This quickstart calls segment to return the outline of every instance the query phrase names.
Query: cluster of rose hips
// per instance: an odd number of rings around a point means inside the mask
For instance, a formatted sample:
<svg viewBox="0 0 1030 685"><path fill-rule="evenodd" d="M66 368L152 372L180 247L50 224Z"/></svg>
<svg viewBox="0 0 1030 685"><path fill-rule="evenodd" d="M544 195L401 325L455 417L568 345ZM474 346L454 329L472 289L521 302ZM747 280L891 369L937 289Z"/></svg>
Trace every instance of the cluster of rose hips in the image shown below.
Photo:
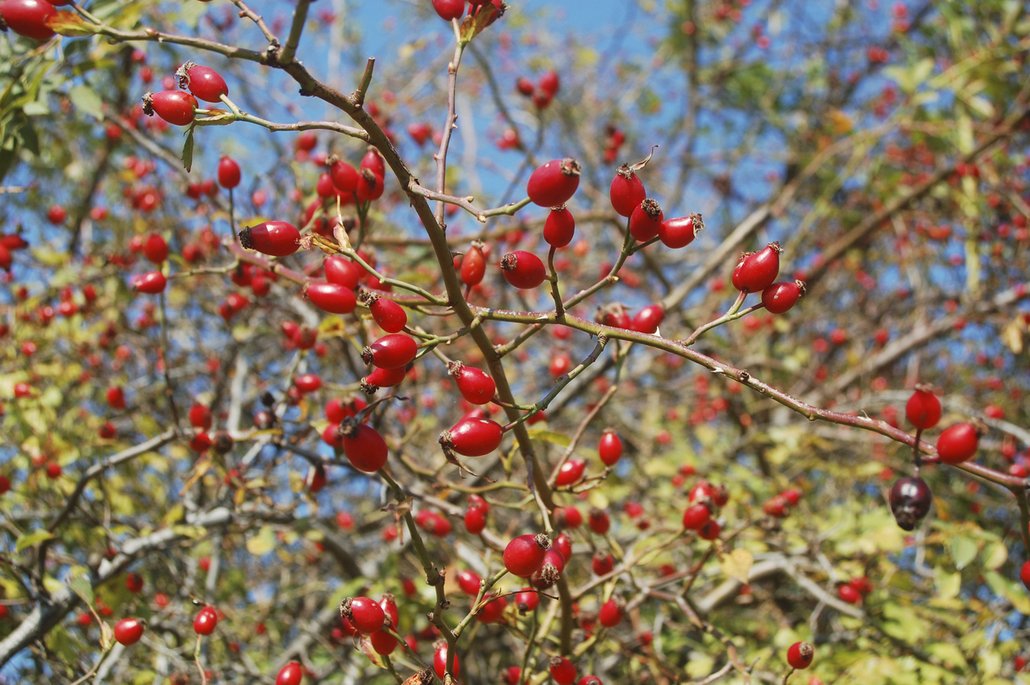
<svg viewBox="0 0 1030 685"><path fill-rule="evenodd" d="M553 70L549 70L540 76L536 83L526 77L519 77L516 81L516 92L520 95L530 99L535 107L539 110L547 109L560 89L560 80L558 74Z"/></svg>
<svg viewBox="0 0 1030 685"><path fill-rule="evenodd" d="M151 116L155 114L172 125L185 126L193 123L199 100L212 103L222 102L222 98L228 96L229 89L221 75L214 69L187 61L176 72L180 89L165 90L154 93L147 92L143 97L143 112Z"/></svg>

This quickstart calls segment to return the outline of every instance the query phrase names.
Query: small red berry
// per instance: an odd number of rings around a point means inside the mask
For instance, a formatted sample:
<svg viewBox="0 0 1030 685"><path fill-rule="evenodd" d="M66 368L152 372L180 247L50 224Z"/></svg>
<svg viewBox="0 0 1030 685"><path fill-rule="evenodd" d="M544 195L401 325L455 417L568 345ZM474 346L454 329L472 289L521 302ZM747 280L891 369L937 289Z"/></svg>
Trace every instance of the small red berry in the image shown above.
<svg viewBox="0 0 1030 685"><path fill-rule="evenodd" d="M707 505L703 503L697 503L689 506L685 511L683 517L683 527L688 530L699 531L710 521L711 515L711 511Z"/></svg>
<svg viewBox="0 0 1030 685"><path fill-rule="evenodd" d="M315 306L324 311L337 314L346 314L354 311L357 301L353 290L335 283L313 281L308 283L305 289L305 295Z"/></svg>
<svg viewBox="0 0 1030 685"><path fill-rule="evenodd" d="M624 164L620 166L610 185L609 193L612 206L619 215L629 218L635 209L646 199L646 191L642 182L636 174L629 166Z"/></svg>
<svg viewBox="0 0 1030 685"><path fill-rule="evenodd" d="M447 673L448 651L448 646L446 642L442 640L436 648L434 652L433 663L433 667L436 674L442 681ZM453 661L454 666L451 674L456 680L460 675L460 664L458 655L455 653Z"/></svg>
<svg viewBox="0 0 1030 685"><path fill-rule="evenodd" d="M286 221L267 221L252 227L244 228L239 235L240 242L246 249L252 249L265 254L280 257L287 256L296 252L299 248L300 233L296 227Z"/></svg>
<svg viewBox="0 0 1030 685"><path fill-rule="evenodd" d="M361 355L366 364L371 364L384 369L394 369L401 368L413 361L418 351L418 344L412 337L402 333L394 333L382 337L363 349Z"/></svg>
<svg viewBox="0 0 1030 685"><path fill-rule="evenodd" d="M445 449L453 451L461 455L470 457L483 456L497 449L503 438L503 429L501 425L489 419L473 417L469 417L461 420L449 429L440 433L439 442Z"/></svg>
<svg viewBox="0 0 1030 685"><path fill-rule="evenodd" d="M755 253L746 253L742 256L734 270L732 280L734 287L743 292L748 293L761 291L773 284L779 271L779 256L783 249L775 242L769 244L761 250Z"/></svg>
<svg viewBox="0 0 1030 685"><path fill-rule="evenodd" d="M368 306L373 318L380 327L389 333L398 333L403 330L407 323L407 316L405 310L393 300L375 295L372 295L368 300Z"/></svg>
<svg viewBox="0 0 1030 685"><path fill-rule="evenodd" d="M375 632L383 627L385 620L385 613L380 604L367 597L356 597L345 599L340 606L340 615L348 620L361 633L367 635Z"/></svg>
<svg viewBox="0 0 1030 685"><path fill-rule="evenodd" d="M20 35L39 41L47 40L56 34L48 25L47 21L57 13L52 3L41 0L3 0L0 4L0 16L7 27Z"/></svg>
<svg viewBox="0 0 1030 685"><path fill-rule="evenodd" d="M241 181L241 170L239 164L234 160L227 156L221 156L217 169L218 184L224 188L229 189L237 187Z"/></svg>
<svg viewBox="0 0 1030 685"><path fill-rule="evenodd" d="M481 586L482 581L479 575L472 571L468 570L463 570L458 572L456 579L460 589L466 594L472 596L477 596Z"/></svg>
<svg viewBox="0 0 1030 685"><path fill-rule="evenodd" d="M554 484L559 487L569 486L579 481L582 477L586 467L586 462L578 459L569 459L560 468Z"/></svg>
<svg viewBox="0 0 1030 685"><path fill-rule="evenodd" d="M843 583L837 587L839 598L843 601L850 604L859 604L862 600L861 593L850 583Z"/></svg>
<svg viewBox="0 0 1030 685"><path fill-rule="evenodd" d="M275 685L300 685L303 679L303 669L300 663L296 661L291 661L281 668L276 678Z"/></svg>
<svg viewBox="0 0 1030 685"><path fill-rule="evenodd" d="M465 0L432 0L433 7L437 14L444 20L449 21L456 19L460 19L464 13L465 9Z"/></svg>
<svg viewBox="0 0 1030 685"><path fill-rule="evenodd" d="M766 310L774 314L783 313L791 309L806 292L804 281L796 280L792 282L781 282L775 283L763 289L761 299Z"/></svg>
<svg viewBox="0 0 1030 685"><path fill-rule="evenodd" d="M196 615L193 623L194 631L199 635L210 635L215 629L219 620L216 610L210 606L204 606Z"/></svg>
<svg viewBox="0 0 1030 685"><path fill-rule="evenodd" d="M919 385L915 389L906 404L905 410L908 421L918 429L927 430L936 426L940 419L942 414L941 402L928 387Z"/></svg>
<svg viewBox="0 0 1030 685"><path fill-rule="evenodd" d="M546 269L542 260L531 252L520 250L503 255L500 264L503 274L508 283L519 289L532 289L540 285L546 278Z"/></svg>
<svg viewBox="0 0 1030 685"><path fill-rule="evenodd" d="M544 240L554 248L562 248L567 246L572 240L575 234L575 219L571 212L565 207L557 207L551 209L545 222L543 232Z"/></svg>
<svg viewBox="0 0 1030 685"><path fill-rule="evenodd" d="M602 434L599 444L598 450L601 461L607 466L613 466L621 458L623 451L623 444L617 433L611 429L607 429Z"/></svg>
<svg viewBox="0 0 1030 685"><path fill-rule="evenodd" d="M958 464L966 461L973 457L978 447L979 431L972 423L965 422L952 425L943 431L937 441L937 452L941 463Z"/></svg>
<svg viewBox="0 0 1030 685"><path fill-rule="evenodd" d="M507 545L503 553L503 561L507 570L518 577L528 578L534 574L543 564L546 552L551 546L551 540L544 534L523 534L512 539Z"/></svg>
<svg viewBox="0 0 1030 685"><path fill-rule="evenodd" d="M664 308L659 304L652 304L641 309L633 318L631 324L632 329L642 333L653 334L657 331L659 326L664 318Z"/></svg>
<svg viewBox="0 0 1030 685"><path fill-rule="evenodd" d="M212 68L187 62L179 69L180 81L180 87L184 81L192 94L201 100L209 102L220 102L221 96L228 95L229 90L224 80L219 73Z"/></svg>
<svg viewBox="0 0 1030 685"><path fill-rule="evenodd" d="M376 429L362 423L341 429L341 446L348 459L355 468L365 473L375 473L386 463L388 455L388 447L381 434Z"/></svg>
<svg viewBox="0 0 1030 685"><path fill-rule="evenodd" d="M193 122L198 101L191 94L178 90L168 90L155 93L146 93L143 97L144 106L143 110L145 114L150 115L156 114L162 119L174 125L185 126Z"/></svg>
<svg viewBox="0 0 1030 685"><path fill-rule="evenodd" d="M169 252L169 248L167 243L163 237L159 234L154 233L147 236L143 244L143 253L147 260L155 264L161 264L167 259Z"/></svg>
<svg viewBox="0 0 1030 685"><path fill-rule="evenodd" d="M637 241L642 242L655 238L659 235L659 231L664 219L664 215L660 205L657 201L651 198L646 198L635 208L629 218L629 232Z"/></svg>
<svg viewBox="0 0 1030 685"><path fill-rule="evenodd" d="M490 374L476 367L468 366L459 362L452 362L448 367L448 372L454 379L457 386L464 399L472 404L482 405L491 401L496 390L496 385Z"/></svg>
<svg viewBox="0 0 1030 685"><path fill-rule="evenodd" d="M613 597L602 605L598 613L598 620L605 628L611 628L617 625L621 622L623 615L623 609L621 603Z"/></svg>
<svg viewBox="0 0 1030 685"><path fill-rule="evenodd" d="M565 657L555 657L551 659L549 670L551 677L558 685L573 685L576 679L577 673L577 668L570 660Z"/></svg>
<svg viewBox="0 0 1030 685"><path fill-rule="evenodd" d="M114 628L114 636L117 642L123 645L128 646L134 644L140 640L145 630L145 625L141 620L134 618L123 618L117 622Z"/></svg>
<svg viewBox="0 0 1030 685"><path fill-rule="evenodd" d="M580 178L580 165L574 159L565 158L560 160L552 160L537 168L531 175L527 184L527 193L531 201L540 206L549 208L563 206L572 196L578 187Z"/></svg>
<svg viewBox="0 0 1030 685"><path fill-rule="evenodd" d="M663 220L658 230L659 239L667 248L681 248L689 245L704 227L702 215L694 213L686 216L667 219Z"/></svg>
<svg viewBox="0 0 1030 685"><path fill-rule="evenodd" d="M1027 561L1022 564L1020 571L1020 578L1022 582L1027 589L1030 589L1030 561Z"/></svg>
<svg viewBox="0 0 1030 685"><path fill-rule="evenodd" d="M479 284L482 280L485 274L486 264L486 259L482 249L479 245L473 244L468 251L462 257L460 269L460 276L463 283L467 286L474 286Z"/></svg>
<svg viewBox="0 0 1030 685"><path fill-rule="evenodd" d="M357 287L364 272L358 264L340 255L331 255L326 258L323 265L325 277L328 282L343 286L352 289Z"/></svg>
<svg viewBox="0 0 1030 685"><path fill-rule="evenodd" d="M354 193L357 189L359 178L359 173L353 166L346 162L341 160L334 160L329 169L329 173L332 183L338 191L346 193Z"/></svg>
<svg viewBox="0 0 1030 685"><path fill-rule="evenodd" d="M804 642L796 642L788 648L787 655L787 661L790 666L795 669L802 670L808 668L812 663L814 656L814 648L810 643Z"/></svg>
<svg viewBox="0 0 1030 685"><path fill-rule="evenodd" d="M163 273L159 271L154 271L136 275L132 279L132 286L138 292L148 294L161 294L166 288L167 280Z"/></svg>
<svg viewBox="0 0 1030 685"><path fill-rule="evenodd" d="M483 508L470 506L466 511L464 517L464 521L466 529L470 534L477 535L481 533L485 528L487 520L487 510Z"/></svg>

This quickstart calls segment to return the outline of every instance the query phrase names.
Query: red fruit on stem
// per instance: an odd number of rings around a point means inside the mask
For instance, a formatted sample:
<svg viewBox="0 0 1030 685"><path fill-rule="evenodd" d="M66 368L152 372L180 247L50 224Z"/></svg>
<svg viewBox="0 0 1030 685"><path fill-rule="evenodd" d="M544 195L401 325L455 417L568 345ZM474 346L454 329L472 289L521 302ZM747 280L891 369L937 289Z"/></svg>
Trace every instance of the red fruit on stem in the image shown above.
<svg viewBox="0 0 1030 685"><path fill-rule="evenodd" d="M286 221L267 221L251 227L245 228L239 234L240 243L247 249L252 249L267 255L282 257L292 254L299 249L300 233L296 227Z"/></svg>
<svg viewBox="0 0 1030 685"><path fill-rule="evenodd" d="M607 429L602 434L598 448L599 457L605 465L611 467L621 458L623 451L623 444L621 439L615 431L611 429Z"/></svg>
<svg viewBox="0 0 1030 685"><path fill-rule="evenodd" d="M844 583L837 587L839 598L843 601L850 604L857 604L861 602L861 593L851 583Z"/></svg>
<svg viewBox="0 0 1030 685"><path fill-rule="evenodd" d="M448 365L448 373L453 377L458 388L464 399L472 404L482 405L491 401L496 390L495 382L489 374L481 369L465 365L460 362L454 362Z"/></svg>
<svg viewBox="0 0 1030 685"><path fill-rule="evenodd" d="M571 485L579 481L582 477L586 467L586 462L578 459L570 459L563 464L559 470L554 484L559 487Z"/></svg>
<svg viewBox="0 0 1030 685"><path fill-rule="evenodd" d="M466 594L472 596L477 596L481 586L482 581L479 575L472 571L468 570L463 570L458 572L457 577L457 582L461 590Z"/></svg>
<svg viewBox="0 0 1030 685"><path fill-rule="evenodd" d="M560 87L560 82L558 74L553 70L549 70L540 77L538 84L540 89L552 97L556 95Z"/></svg>
<svg viewBox="0 0 1030 685"><path fill-rule="evenodd" d="M386 463L388 455L388 447L381 434L373 428L364 423L341 428L341 446L350 463L358 470L367 473L375 473Z"/></svg>
<svg viewBox="0 0 1030 685"><path fill-rule="evenodd" d="M210 635L215 629L219 620L216 610L210 606L204 606L196 615L193 622L193 627L196 634L201 635Z"/></svg>
<svg viewBox="0 0 1030 685"><path fill-rule="evenodd" d="M398 333L403 330L407 323L407 316L405 310L393 300L374 295L368 299L368 306L373 318L380 327L389 333Z"/></svg>
<svg viewBox="0 0 1030 685"><path fill-rule="evenodd" d="M346 314L354 311L357 301L354 291L344 286L327 282L309 282L305 289L305 295L315 306L327 312L339 314Z"/></svg>
<svg viewBox="0 0 1030 685"><path fill-rule="evenodd" d="M540 206L549 208L563 206L572 196L578 187L580 178L580 165L573 158L565 158L560 160L552 160L537 168L531 175L527 184L527 194L532 202Z"/></svg>
<svg viewBox="0 0 1030 685"><path fill-rule="evenodd" d="M685 511L683 517L683 525L685 529L690 530L699 531L710 521L711 515L711 511L707 505L702 503L697 503L689 506Z"/></svg>
<svg viewBox="0 0 1030 685"><path fill-rule="evenodd" d="M676 249L689 245L704 227L702 216L696 213L685 216L672 218L663 220L658 230L658 235L661 242L667 247Z"/></svg>
<svg viewBox="0 0 1030 685"><path fill-rule="evenodd" d="M389 387L394 387L400 384L405 379L407 372L407 367L400 367L392 369L386 369L375 367L372 371L361 379L361 386L363 391L368 394L375 394L378 388Z"/></svg>
<svg viewBox="0 0 1030 685"><path fill-rule="evenodd" d="M117 622L114 628L114 636L116 641L123 645L128 646L134 644L140 640L145 630L145 625L141 620L134 618L123 618Z"/></svg>
<svg viewBox="0 0 1030 685"><path fill-rule="evenodd" d="M808 668L812 663L814 656L814 648L810 643L804 642L796 642L789 647L787 653L787 661L790 666L795 669L802 670Z"/></svg>
<svg viewBox="0 0 1030 685"><path fill-rule="evenodd" d="M291 661L281 668L276 678L275 685L301 685L303 678L303 669L300 663L296 661Z"/></svg>
<svg viewBox="0 0 1030 685"><path fill-rule="evenodd" d="M47 40L56 34L48 25L48 20L56 14L53 4L40 0L3 0L0 4L0 17L9 29L20 35L39 41Z"/></svg>
<svg viewBox="0 0 1030 685"><path fill-rule="evenodd" d="M212 68L187 62L179 70L181 88L184 82L191 93L198 98L207 102L220 102L221 96L228 95L229 91L225 82L219 73Z"/></svg>
<svg viewBox="0 0 1030 685"><path fill-rule="evenodd" d="M338 191L353 193L357 190L359 179L359 173L353 166L346 162L341 160L334 160L329 169L329 175L333 184Z"/></svg>
<svg viewBox="0 0 1030 685"><path fill-rule="evenodd" d="M942 416L942 407L940 401L932 391L926 386L917 385L907 402L905 410L907 420L918 429L927 430L936 426Z"/></svg>
<svg viewBox="0 0 1030 685"><path fill-rule="evenodd" d="M168 90L155 93L146 93L143 97L143 110L145 114L150 115L156 114L162 119L174 125L185 126L193 122L198 103L192 95L180 90Z"/></svg>
<svg viewBox="0 0 1030 685"><path fill-rule="evenodd" d="M598 620L601 625L607 628L613 628L621 622L623 615L623 609L618 600L612 598L603 604L599 610L598 615Z"/></svg>
<svg viewBox="0 0 1030 685"><path fill-rule="evenodd" d="M629 218L629 232L640 243L657 237L664 219L664 215L660 205L657 201L651 198L646 198L634 208Z"/></svg>
<svg viewBox="0 0 1030 685"><path fill-rule="evenodd" d="M658 304L652 304L641 309L633 318L631 325L632 329L642 333L654 334L664 318L664 308Z"/></svg>
<svg viewBox="0 0 1030 685"><path fill-rule="evenodd" d="M155 264L161 264L167 259L169 252L168 244L162 236L158 234L149 234L146 238L143 244L143 253L147 260Z"/></svg>
<svg viewBox="0 0 1030 685"><path fill-rule="evenodd" d="M741 258L733 272L732 281L734 287L743 292L748 293L761 291L773 284L779 271L779 256L782 250L778 243L773 242L761 250L755 253L747 253Z"/></svg>
<svg viewBox="0 0 1030 685"><path fill-rule="evenodd" d="M613 209L620 215L629 218L633 212L646 199L646 191L642 182L636 174L629 166L625 164L619 167L610 185L609 194Z"/></svg>
<svg viewBox="0 0 1030 685"><path fill-rule="evenodd" d="M465 0L432 0L433 8L440 17L446 21L450 21L454 19L460 19L464 13L465 9Z"/></svg>
<svg viewBox="0 0 1030 685"><path fill-rule="evenodd" d="M503 562L508 571L521 578L528 578L542 566L546 552L551 546L551 540L545 534L523 534L512 539L507 545L503 553Z"/></svg>
<svg viewBox="0 0 1030 685"><path fill-rule="evenodd" d="M552 657L549 667L549 673L557 685L573 685L576 679L577 673L577 668L570 660L565 657Z"/></svg>
<svg viewBox="0 0 1030 685"><path fill-rule="evenodd" d="M327 281L352 289L357 287L361 278L365 273L361 267L356 263L347 258L340 255L331 255L326 258L323 265L325 277Z"/></svg>
<svg viewBox="0 0 1030 685"><path fill-rule="evenodd" d="M944 430L938 438L936 446L939 459L942 463L953 464L958 464L966 461L973 457L978 447L979 432L976 426L971 423L966 422L955 424Z"/></svg>
<svg viewBox="0 0 1030 685"><path fill-rule="evenodd" d="M188 419L192 427L202 430L206 430L210 428L212 424L212 417L210 409L206 406L200 403L195 402L190 408L188 412Z"/></svg>
<svg viewBox="0 0 1030 685"><path fill-rule="evenodd" d="M132 280L132 286L138 292L148 294L159 294L164 291L167 283L166 278L162 272L158 271L154 271L136 275Z"/></svg>
<svg viewBox="0 0 1030 685"><path fill-rule="evenodd" d="M464 514L464 521L466 529L470 534L477 535L481 533L485 528L487 520L487 510L480 507L469 507Z"/></svg>
<svg viewBox="0 0 1030 685"><path fill-rule="evenodd" d="M411 337L402 333L394 333L382 337L363 349L361 353L362 358L366 364L373 364L378 367L386 369L394 369L403 367L413 361L418 351L418 343Z"/></svg>
<svg viewBox="0 0 1030 685"><path fill-rule="evenodd" d="M237 187L241 181L241 170L239 164L233 159L227 156L222 156L217 167L217 176L219 185L227 189L231 189Z"/></svg>
<svg viewBox="0 0 1030 685"><path fill-rule="evenodd" d="M775 283L763 289L761 297L763 305L768 312L775 314L784 313L793 307L796 303L806 292L804 281L796 280L792 282L781 282Z"/></svg>
<svg viewBox="0 0 1030 685"><path fill-rule="evenodd" d="M385 613L379 603L367 597L354 597L345 599L340 606L340 614L349 621L360 633L368 635L381 629L385 621Z"/></svg>
<svg viewBox="0 0 1030 685"><path fill-rule="evenodd" d="M553 247L562 248L568 245L572 240L575 234L575 219L571 212L565 207L557 207L551 209L545 222L543 233L544 240Z"/></svg>
<svg viewBox="0 0 1030 685"><path fill-rule="evenodd" d="M461 420L449 429L440 433L439 442L445 449L451 450L461 455L470 457L483 456L498 448L503 438L503 429L501 425L489 419L470 417Z"/></svg>
<svg viewBox="0 0 1030 685"><path fill-rule="evenodd" d="M460 269L460 278L465 285L470 287L477 285L482 281L485 274L486 264L486 259L482 249L479 245L473 244L467 252L462 257Z"/></svg>
<svg viewBox="0 0 1030 685"><path fill-rule="evenodd" d="M443 681L447 673L448 651L448 646L445 640L443 641L435 648L433 660L433 666L435 674ZM460 675L460 663L458 655L455 654L453 660L453 670L451 674L456 680Z"/></svg>
<svg viewBox="0 0 1030 685"><path fill-rule="evenodd" d="M1027 561L1022 564L1020 571L1020 579L1021 581L1027 589L1030 589L1030 561Z"/></svg>
<svg viewBox="0 0 1030 685"><path fill-rule="evenodd" d="M500 264L505 280L514 287L521 289L532 289L540 285L546 279L546 268L542 260L531 252L520 250L503 255Z"/></svg>

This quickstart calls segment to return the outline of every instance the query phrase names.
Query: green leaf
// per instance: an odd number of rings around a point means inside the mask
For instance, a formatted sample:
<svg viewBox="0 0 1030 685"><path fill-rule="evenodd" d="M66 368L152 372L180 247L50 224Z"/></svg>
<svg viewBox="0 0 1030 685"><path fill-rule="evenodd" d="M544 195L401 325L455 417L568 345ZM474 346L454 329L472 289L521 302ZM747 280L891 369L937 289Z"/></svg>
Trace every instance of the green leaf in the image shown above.
<svg viewBox="0 0 1030 685"><path fill-rule="evenodd" d="M192 125L188 130L182 152L182 160L184 167L187 172L191 171L193 159L194 147L194 128Z"/></svg>
<svg viewBox="0 0 1030 685"><path fill-rule="evenodd" d="M68 584L70 589L88 605L92 606L94 599L93 587L85 570L73 574L70 579Z"/></svg>
<svg viewBox="0 0 1030 685"><path fill-rule="evenodd" d="M571 443L571 438L567 435L546 429L542 427L533 428L528 431L531 439L543 441L562 447L568 447Z"/></svg>
<svg viewBox="0 0 1030 685"><path fill-rule="evenodd" d="M955 536L950 539L949 544L950 550L957 569L962 570L976 557L977 551L977 545L972 539L960 536Z"/></svg>
<svg viewBox="0 0 1030 685"><path fill-rule="evenodd" d="M103 115L103 103L101 98L93 89L85 85L82 84L72 87L68 95L74 107L78 110L90 116L95 119L102 119Z"/></svg>
<svg viewBox="0 0 1030 685"><path fill-rule="evenodd" d="M47 540L53 539L54 535L45 529L41 529L33 532L24 534L17 539L15 546L15 553L20 552L28 548L33 547Z"/></svg>

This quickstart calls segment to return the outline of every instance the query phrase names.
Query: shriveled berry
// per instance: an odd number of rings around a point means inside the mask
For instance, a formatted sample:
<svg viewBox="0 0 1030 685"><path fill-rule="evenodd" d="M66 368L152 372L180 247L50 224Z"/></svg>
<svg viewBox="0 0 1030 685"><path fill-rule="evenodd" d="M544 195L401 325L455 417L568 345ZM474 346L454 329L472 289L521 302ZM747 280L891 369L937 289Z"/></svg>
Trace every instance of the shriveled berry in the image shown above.
<svg viewBox="0 0 1030 685"><path fill-rule="evenodd" d="M558 160L552 160L537 168L531 175L527 184L527 194L532 202L540 206L549 208L562 206L572 197L578 187L580 178L580 165L571 157Z"/></svg>
<svg viewBox="0 0 1030 685"><path fill-rule="evenodd" d="M917 386L906 403L906 417L910 423L918 429L927 430L936 426L940 419L942 414L941 402L927 386Z"/></svg>
<svg viewBox="0 0 1030 685"><path fill-rule="evenodd" d="M315 306L324 311L339 314L346 314L354 311L357 301L353 290L335 283L313 281L308 283L305 289L305 295Z"/></svg>
<svg viewBox="0 0 1030 685"><path fill-rule="evenodd" d="M501 425L489 419L473 417L469 417L461 420L448 430L442 432L439 438L440 444L446 449L451 450L461 455L473 457L489 454L499 446L503 437L503 429Z"/></svg>
<svg viewBox="0 0 1030 685"><path fill-rule="evenodd" d="M637 241L642 242L649 240L658 236L661 225L664 219L664 215L660 205L657 201L651 198L646 198L634 209L629 218L629 232Z"/></svg>
<svg viewBox="0 0 1030 685"><path fill-rule="evenodd" d="M509 284L520 289L532 289L540 285L546 279L546 269L542 260L531 252L519 250L503 255L500 264L504 277Z"/></svg>
<svg viewBox="0 0 1030 685"><path fill-rule="evenodd" d="M777 282L763 289L761 298L763 306L771 313L778 314L783 313L791 309L806 292L804 281L796 280L792 282Z"/></svg>
<svg viewBox="0 0 1030 685"><path fill-rule="evenodd" d="M402 333L385 335L363 349L361 355L365 363L372 364L380 368L393 369L404 367L414 359L418 351L418 344L412 337Z"/></svg>
<svg viewBox="0 0 1030 685"><path fill-rule="evenodd" d="M912 531L928 513L932 500L932 494L924 479L917 477L907 477L897 480L893 485L889 494L889 505L897 523L903 530Z"/></svg>
<svg viewBox="0 0 1030 685"><path fill-rule="evenodd" d="M539 590L543 590L551 587L560 580L566 564L566 560L564 556L553 546L545 552L544 559L539 568L530 576L529 580L532 587Z"/></svg>
<svg viewBox="0 0 1030 685"><path fill-rule="evenodd" d="M546 552L551 546L551 540L545 534L524 534L514 538L507 544L503 553L503 563L508 571L521 578L528 578L542 566Z"/></svg>
<svg viewBox="0 0 1030 685"><path fill-rule="evenodd" d="M255 250L264 254L281 257L291 255L299 249L300 233L296 227L286 221L267 221L251 227L245 228L239 234L240 243L246 248Z"/></svg>
<svg viewBox="0 0 1030 685"><path fill-rule="evenodd" d="M620 215L629 218L633 212L646 198L646 191L644 185L637 175L629 166L624 164L620 166L610 185L609 194L613 209Z"/></svg>
<svg viewBox="0 0 1030 685"><path fill-rule="evenodd" d="M804 642L796 642L789 647L787 653L787 661L790 666L795 669L802 670L808 668L812 663L814 656L814 648L810 643Z"/></svg>
<svg viewBox="0 0 1030 685"><path fill-rule="evenodd" d="M978 447L979 429L972 423L965 422L952 425L942 432L937 441L937 453L941 462L949 464L958 464L966 461L973 457Z"/></svg>

